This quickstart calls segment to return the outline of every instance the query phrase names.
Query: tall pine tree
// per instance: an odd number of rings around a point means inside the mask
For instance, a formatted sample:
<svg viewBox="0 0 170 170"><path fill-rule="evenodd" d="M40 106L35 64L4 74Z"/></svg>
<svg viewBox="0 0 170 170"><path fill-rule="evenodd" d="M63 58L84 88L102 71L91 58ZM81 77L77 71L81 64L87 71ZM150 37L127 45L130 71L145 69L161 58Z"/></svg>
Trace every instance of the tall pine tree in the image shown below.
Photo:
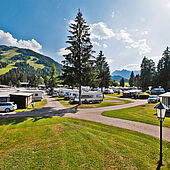
<svg viewBox="0 0 170 170"><path fill-rule="evenodd" d="M133 71L132 70L129 80L129 84L132 88L134 85L134 79L135 79Z"/></svg>
<svg viewBox="0 0 170 170"><path fill-rule="evenodd" d="M103 92L103 87L104 87L108 88L110 83L111 78L110 73L110 71L108 63L106 61L106 57L105 59L104 55L102 51L100 51L98 57L96 59L96 66L98 67L99 73L98 77L99 81L99 87L101 88L101 92Z"/></svg>
<svg viewBox="0 0 170 170"><path fill-rule="evenodd" d="M144 57L142 61L141 68L141 73L140 77L141 87L143 91L147 90L148 88L148 86L153 86L154 82L153 82L155 74L155 64L153 60L151 59L146 58L148 57Z"/></svg>
<svg viewBox="0 0 170 170"><path fill-rule="evenodd" d="M65 49L70 51L69 54L65 55L64 54L65 59L63 62L64 66L63 67L63 79L67 82L69 81L70 84L73 84L79 87L79 104L81 104L81 93L82 93L81 89L83 82L83 80L86 76L89 69L87 66L89 65L90 58L92 57L92 52L93 54L92 47L93 47L91 42L90 41L89 27L86 22L83 18L82 14L79 9L76 17L74 21L74 23L71 23L69 32L72 35L68 36L68 41L65 42L69 44L69 46Z"/></svg>
<svg viewBox="0 0 170 170"><path fill-rule="evenodd" d="M170 54L169 47L167 47L163 54L163 56L159 61L157 68L157 82L159 82L158 86L159 85L163 87L164 88L165 88L166 91L170 89Z"/></svg>

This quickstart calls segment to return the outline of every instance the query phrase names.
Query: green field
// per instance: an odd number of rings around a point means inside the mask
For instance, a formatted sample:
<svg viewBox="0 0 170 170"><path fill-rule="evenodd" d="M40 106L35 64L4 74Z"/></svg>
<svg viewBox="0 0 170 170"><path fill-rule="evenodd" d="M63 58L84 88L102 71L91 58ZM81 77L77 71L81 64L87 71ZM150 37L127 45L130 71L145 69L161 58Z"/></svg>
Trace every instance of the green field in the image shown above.
<svg viewBox="0 0 170 170"><path fill-rule="evenodd" d="M95 108L102 107L113 106L118 105L131 103L131 101L122 99L117 99L116 97L116 99L109 97L105 97L103 101L95 104L83 104L77 107L81 109L90 108ZM77 104L70 104L69 100L64 100L64 98L56 97L54 98L58 101L64 106L69 108L77 106ZM118 101L113 101L116 100ZM114 102L111 102L112 101Z"/></svg>
<svg viewBox="0 0 170 170"><path fill-rule="evenodd" d="M76 169L144 169L155 170L158 165L159 155L159 139L146 135L132 131L104 125L97 123L69 118L53 117L54 118L46 117L37 117L35 118L0 118L0 169ZM170 168L170 159L169 161L170 153L169 144L163 140L163 169L167 169Z"/></svg>
<svg viewBox="0 0 170 170"><path fill-rule="evenodd" d="M140 122L146 123L154 125L159 125L159 120L157 118L156 114L156 110L154 108L155 104L145 104L145 105L133 107L124 109L108 111L103 112L102 115L105 116L111 117L124 119L131 120L135 121ZM168 114L163 123L163 126L168 127L170 128L170 115L169 117Z"/></svg>

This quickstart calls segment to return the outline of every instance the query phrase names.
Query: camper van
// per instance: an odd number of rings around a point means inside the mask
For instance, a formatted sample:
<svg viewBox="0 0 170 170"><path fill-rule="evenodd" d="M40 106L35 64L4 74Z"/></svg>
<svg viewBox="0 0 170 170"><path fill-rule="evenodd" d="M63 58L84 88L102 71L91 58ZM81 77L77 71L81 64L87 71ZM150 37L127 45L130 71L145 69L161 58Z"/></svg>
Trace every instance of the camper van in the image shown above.
<svg viewBox="0 0 170 170"><path fill-rule="evenodd" d="M91 91L87 92L82 92L81 99L82 103L98 103L99 101L103 101L103 94L100 92L94 91ZM71 100L72 103L78 103L79 101L79 94L77 94L74 99Z"/></svg>
<svg viewBox="0 0 170 170"><path fill-rule="evenodd" d="M74 99L79 93L79 91L75 89L75 90L66 91L65 94L65 98L63 99L69 100Z"/></svg>
<svg viewBox="0 0 170 170"><path fill-rule="evenodd" d="M33 93L33 99L32 97L33 101L42 101L44 98L44 92L41 90L25 89L20 89L17 91L24 93Z"/></svg>

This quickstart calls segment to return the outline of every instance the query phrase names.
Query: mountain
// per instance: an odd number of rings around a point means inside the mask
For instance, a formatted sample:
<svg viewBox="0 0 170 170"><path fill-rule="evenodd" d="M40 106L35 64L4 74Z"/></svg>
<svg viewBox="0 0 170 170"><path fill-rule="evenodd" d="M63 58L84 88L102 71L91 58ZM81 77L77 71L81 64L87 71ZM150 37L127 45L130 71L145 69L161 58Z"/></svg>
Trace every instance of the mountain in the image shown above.
<svg viewBox="0 0 170 170"><path fill-rule="evenodd" d="M120 82L120 81L122 78L122 76L116 75L115 76L111 76L112 80L115 80L116 82ZM128 82L128 79L125 79L125 82Z"/></svg>
<svg viewBox="0 0 170 170"><path fill-rule="evenodd" d="M14 47L2 45L0 45L0 75L7 74L11 72L20 73L22 73L28 75L36 74L40 76L47 75L49 75L51 71L52 64L55 64L57 73L59 74L61 73L62 65L55 61L51 58L38 53L33 51L29 49L25 49Z"/></svg>
<svg viewBox="0 0 170 170"><path fill-rule="evenodd" d="M129 79L130 77L131 71L123 69L124 70L116 70L110 74L112 75L110 76L120 76L126 78L124 79ZM133 71L134 73L134 75L140 74L140 72L138 69L137 71Z"/></svg>

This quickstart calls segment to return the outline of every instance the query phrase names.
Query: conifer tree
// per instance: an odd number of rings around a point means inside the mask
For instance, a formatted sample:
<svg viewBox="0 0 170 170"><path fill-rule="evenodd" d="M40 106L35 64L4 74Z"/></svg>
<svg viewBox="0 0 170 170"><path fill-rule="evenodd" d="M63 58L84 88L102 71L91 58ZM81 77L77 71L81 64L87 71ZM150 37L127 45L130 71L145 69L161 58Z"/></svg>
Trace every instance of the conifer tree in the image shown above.
<svg viewBox="0 0 170 170"><path fill-rule="evenodd" d="M153 84L153 82L155 74L155 64L153 60L151 59L146 58L148 57L144 57L142 61L141 68L141 73L140 77L141 87L143 91L147 90L148 88L148 86L152 86Z"/></svg>
<svg viewBox="0 0 170 170"><path fill-rule="evenodd" d="M96 59L96 64L98 68L99 72L98 78L99 80L99 87L101 88L101 92L103 92L103 87L104 87L108 88L110 83L111 78L110 73L110 71L108 63L106 61L106 57L105 59L104 55L102 51L100 51L98 57Z"/></svg>
<svg viewBox="0 0 170 170"><path fill-rule="evenodd" d="M21 87L21 83L20 80L18 80L17 85L17 87Z"/></svg>
<svg viewBox="0 0 170 170"><path fill-rule="evenodd" d="M125 79L122 77L120 81L120 86L124 87L125 85Z"/></svg>
<svg viewBox="0 0 170 170"><path fill-rule="evenodd" d="M159 82L159 84L158 85L163 87L166 89L164 90L169 90L170 88L170 53L169 48L168 46L164 52L163 51L163 56L159 61L157 68L158 73L157 74L157 82Z"/></svg>
<svg viewBox="0 0 170 170"><path fill-rule="evenodd" d="M50 91L53 92L54 88L59 82L58 78L56 74L56 68L54 63L52 66L51 75L49 79L49 83Z"/></svg>
<svg viewBox="0 0 170 170"><path fill-rule="evenodd" d="M86 76L88 72L89 68L87 67L92 56L93 51L92 50L92 44L90 41L89 27L86 22L83 18L82 14L79 9L76 17L74 21L74 23L71 23L69 33L72 34L68 36L68 41L65 42L69 44L69 46L65 49L69 51L69 54L65 55L64 54L65 59L63 62L64 66L63 67L63 77L64 81L69 82L69 84L73 84L79 87L79 104L81 104L81 96L82 90L81 92L81 87Z"/></svg>
<svg viewBox="0 0 170 170"><path fill-rule="evenodd" d="M135 79L134 74L132 70L129 80L129 84L132 88L134 85L134 77Z"/></svg>

